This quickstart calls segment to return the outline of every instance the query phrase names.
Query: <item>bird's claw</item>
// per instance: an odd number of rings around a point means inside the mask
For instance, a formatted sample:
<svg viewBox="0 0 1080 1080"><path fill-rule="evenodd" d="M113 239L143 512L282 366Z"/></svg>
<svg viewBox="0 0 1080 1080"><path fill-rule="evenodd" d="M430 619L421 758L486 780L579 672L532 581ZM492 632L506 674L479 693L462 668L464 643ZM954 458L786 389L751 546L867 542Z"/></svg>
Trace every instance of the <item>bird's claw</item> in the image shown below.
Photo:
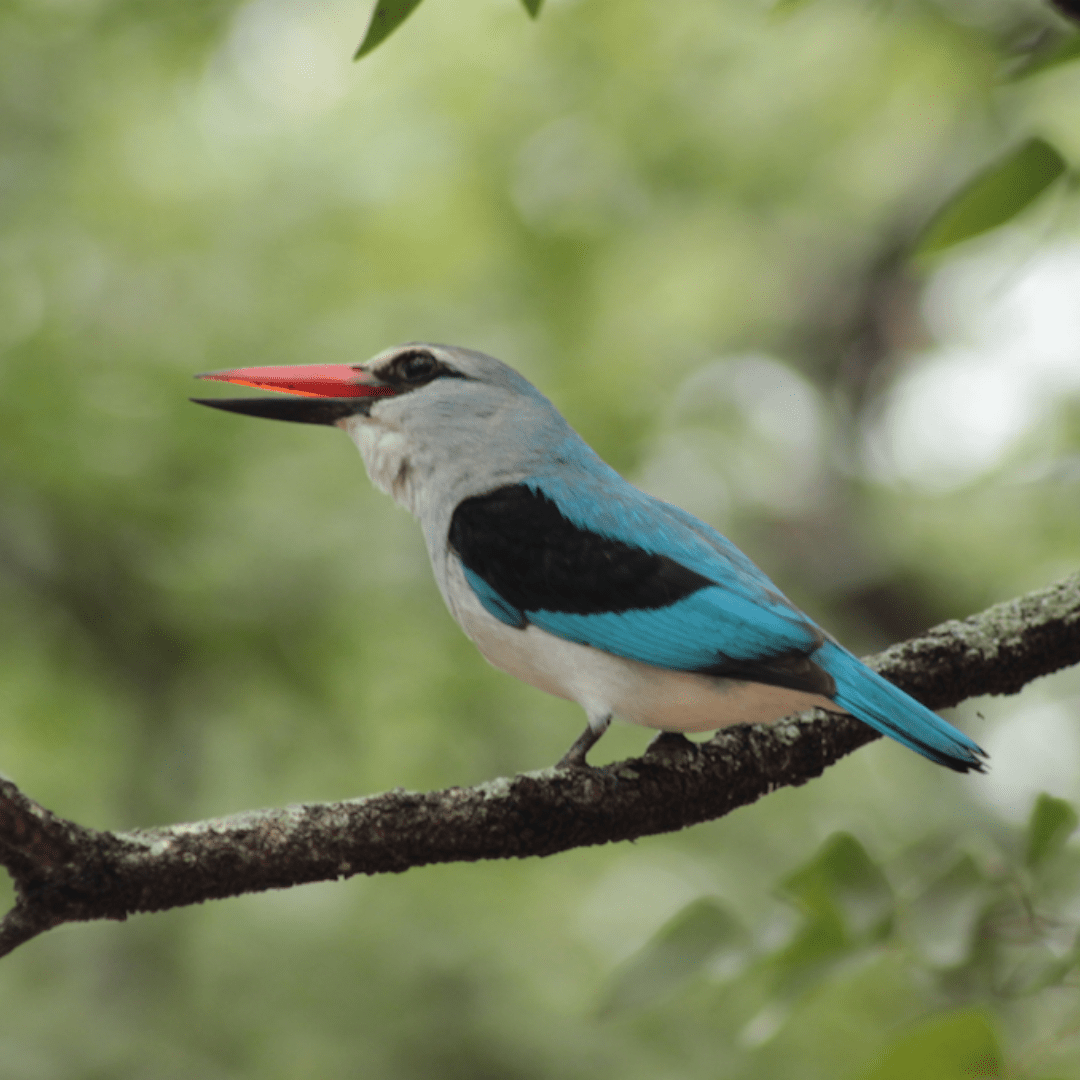
<svg viewBox="0 0 1080 1080"><path fill-rule="evenodd" d="M556 765L556 769L590 769L594 768L587 761L587 753L602 735L603 731L594 731L590 725L576 740Z"/></svg>
<svg viewBox="0 0 1080 1080"><path fill-rule="evenodd" d="M697 752L697 744L679 732L669 731L662 731L651 741L644 754L645 758L658 758L668 761L686 760Z"/></svg>
<svg viewBox="0 0 1080 1080"><path fill-rule="evenodd" d="M576 751L572 748L556 763L556 770L590 769L594 768L586 761L586 751Z"/></svg>

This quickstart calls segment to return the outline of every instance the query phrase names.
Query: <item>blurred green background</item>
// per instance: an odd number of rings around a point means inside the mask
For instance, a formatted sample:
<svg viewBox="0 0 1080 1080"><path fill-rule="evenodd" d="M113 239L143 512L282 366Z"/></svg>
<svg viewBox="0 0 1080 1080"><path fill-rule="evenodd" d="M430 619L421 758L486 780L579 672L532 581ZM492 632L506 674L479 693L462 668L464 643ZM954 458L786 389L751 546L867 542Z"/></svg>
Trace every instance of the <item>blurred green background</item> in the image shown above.
<svg viewBox="0 0 1080 1080"><path fill-rule="evenodd" d="M1064 576L1080 555L1080 210L1063 181L1005 227L921 261L907 254L933 212L984 165L1034 133L1080 164L1080 63L1012 81L1024 53L1065 42L1065 23L1037 2L819 0L772 9L751 0L551 0L535 23L511 0L429 0L371 57L349 63L369 14L361 0L7 0L0 20L0 769L51 809L99 829L144 826L387 789L462 785L554 762L580 730L580 712L489 669L442 608L415 523L368 484L354 448L339 432L212 413L187 403L193 372L250 364L358 361L403 340L456 342L501 356L538 384L607 460L648 491L686 506L735 539L800 605L863 653ZM227 901L108 925L64 926L0 961L0 1078L192 1078L457 1080L1080 1076L1075 938L1080 876L1068 802L1035 797L1080 800L1079 674L1043 679L1015 699L969 703L956 719L993 753L992 774L963 780L888 742L871 745L812 783L683 834L514 864L448 866ZM598 747L597 762L641 752L649 734L618 727Z"/></svg>

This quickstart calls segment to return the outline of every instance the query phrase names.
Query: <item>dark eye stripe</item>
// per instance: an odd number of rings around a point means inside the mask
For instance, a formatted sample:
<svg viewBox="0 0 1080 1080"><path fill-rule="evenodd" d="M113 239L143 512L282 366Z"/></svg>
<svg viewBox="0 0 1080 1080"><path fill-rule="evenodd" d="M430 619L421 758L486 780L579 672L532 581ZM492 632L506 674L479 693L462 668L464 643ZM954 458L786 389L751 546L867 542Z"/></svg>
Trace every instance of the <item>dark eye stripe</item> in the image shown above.
<svg viewBox="0 0 1080 1080"><path fill-rule="evenodd" d="M465 378L462 373L439 361L432 353L422 349L417 349L399 354L379 374L380 379L392 386L399 394L420 388L440 377Z"/></svg>

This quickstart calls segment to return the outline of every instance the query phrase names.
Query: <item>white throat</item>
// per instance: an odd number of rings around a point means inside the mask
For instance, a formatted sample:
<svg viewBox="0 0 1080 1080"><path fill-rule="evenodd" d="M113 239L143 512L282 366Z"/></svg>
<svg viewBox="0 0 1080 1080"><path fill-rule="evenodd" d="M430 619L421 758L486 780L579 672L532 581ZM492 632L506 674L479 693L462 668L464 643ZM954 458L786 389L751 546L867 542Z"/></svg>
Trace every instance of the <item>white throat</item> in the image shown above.
<svg viewBox="0 0 1080 1080"><path fill-rule="evenodd" d="M415 516L419 516L426 488L431 477L432 463L423 459L428 456L396 426L377 418L364 417L342 425L357 445L369 477L374 485Z"/></svg>

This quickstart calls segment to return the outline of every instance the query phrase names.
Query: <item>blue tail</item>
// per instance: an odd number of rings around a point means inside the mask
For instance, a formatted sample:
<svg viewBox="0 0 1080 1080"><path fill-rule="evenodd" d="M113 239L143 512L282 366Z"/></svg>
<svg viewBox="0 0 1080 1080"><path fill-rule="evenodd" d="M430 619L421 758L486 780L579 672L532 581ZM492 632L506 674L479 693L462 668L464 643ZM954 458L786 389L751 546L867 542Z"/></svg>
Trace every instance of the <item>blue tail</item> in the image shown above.
<svg viewBox="0 0 1080 1080"><path fill-rule="evenodd" d="M827 641L813 657L818 666L832 676L836 684L835 701L859 720L936 762L959 772L982 771L985 752L967 736L869 668L835 642Z"/></svg>

